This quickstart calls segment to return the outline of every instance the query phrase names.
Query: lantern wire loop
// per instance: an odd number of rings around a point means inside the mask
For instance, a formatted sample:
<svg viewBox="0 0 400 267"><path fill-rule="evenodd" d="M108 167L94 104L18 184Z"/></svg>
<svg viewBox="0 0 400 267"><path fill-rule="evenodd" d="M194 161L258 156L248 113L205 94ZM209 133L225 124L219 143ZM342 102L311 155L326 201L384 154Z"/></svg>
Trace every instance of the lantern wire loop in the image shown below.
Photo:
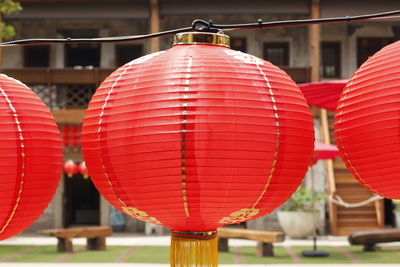
<svg viewBox="0 0 400 267"><path fill-rule="evenodd" d="M123 36L95 38L64 38L56 39L46 38L24 39L11 41L0 43L0 47L5 47L27 45L32 45L55 44L59 43L63 44L80 43L111 43L135 41L170 35L190 31L207 32L211 32L215 33L225 31L277 28L286 27L304 26L318 24L349 23L359 21L371 21L389 19L397 19L396 15L400 15L400 10L394 10L392 11L362 15L327 18L290 20L265 22L260 19L255 23L237 24L215 24L211 21L207 21L199 19L193 20L191 27L187 27L142 35Z"/></svg>

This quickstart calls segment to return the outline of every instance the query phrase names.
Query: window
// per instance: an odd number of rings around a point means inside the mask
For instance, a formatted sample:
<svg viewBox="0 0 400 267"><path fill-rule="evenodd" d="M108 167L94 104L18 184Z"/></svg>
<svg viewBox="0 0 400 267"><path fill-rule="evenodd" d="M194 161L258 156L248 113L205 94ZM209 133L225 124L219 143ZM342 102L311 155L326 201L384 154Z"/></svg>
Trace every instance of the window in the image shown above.
<svg viewBox="0 0 400 267"><path fill-rule="evenodd" d="M143 56L143 46L141 45L117 45L116 48L116 66L121 66L133 60L142 56Z"/></svg>
<svg viewBox="0 0 400 267"><path fill-rule="evenodd" d="M321 49L321 76L325 78L340 78L341 76L341 46L340 42L322 42Z"/></svg>
<svg viewBox="0 0 400 267"><path fill-rule="evenodd" d="M362 66L360 65L365 62L368 58L374 54L382 48L387 45L394 41L394 38L372 38L366 37L368 38L358 38L357 43L357 60L358 66Z"/></svg>
<svg viewBox="0 0 400 267"><path fill-rule="evenodd" d="M289 64L289 43L285 42L282 42L278 43L264 43L264 59L270 62L275 65L280 66L288 66Z"/></svg>
<svg viewBox="0 0 400 267"><path fill-rule="evenodd" d="M90 66L95 67L99 67L100 63L100 45L93 43L89 43L87 44L76 44L66 45L65 56L65 63L67 67L74 67L79 66L86 67Z"/></svg>
<svg viewBox="0 0 400 267"><path fill-rule="evenodd" d="M237 50L243 52L247 52L247 45L246 38L244 37L231 37L230 40L230 45L233 50Z"/></svg>
<svg viewBox="0 0 400 267"><path fill-rule="evenodd" d="M24 48L24 66L27 67L49 67L50 53L50 46L27 46L25 47Z"/></svg>
<svg viewBox="0 0 400 267"><path fill-rule="evenodd" d="M84 67L100 67L101 48L100 44L92 43L85 43L81 44L73 43L65 45L65 65L68 67L75 67L79 66ZM72 29L70 30L67 29L58 31L66 37L75 38L94 38L98 37L98 29Z"/></svg>

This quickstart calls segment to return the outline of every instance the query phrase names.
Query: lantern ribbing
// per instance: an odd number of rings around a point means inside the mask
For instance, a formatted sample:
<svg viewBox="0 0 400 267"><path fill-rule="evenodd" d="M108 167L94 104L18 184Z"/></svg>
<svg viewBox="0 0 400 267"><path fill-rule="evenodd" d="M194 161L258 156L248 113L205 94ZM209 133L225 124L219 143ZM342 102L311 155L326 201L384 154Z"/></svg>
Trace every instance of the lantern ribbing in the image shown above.
<svg viewBox="0 0 400 267"><path fill-rule="evenodd" d="M13 219L20 202L23 189L25 172L25 155L24 138L23 133L21 128L21 124L16 110L4 89L0 86L0 91L7 103L12 112L17 130L17 135L19 139L19 144L21 160L21 163L19 179L19 187L18 189L14 207L12 208L11 213L8 217L7 221L5 222L3 226L0 230L0 234L2 234L6 229L9 225L10 223Z"/></svg>
<svg viewBox="0 0 400 267"><path fill-rule="evenodd" d="M400 153L399 146L398 130L399 112L398 101L400 78L400 42L398 41L383 48L367 60L356 72L347 84L340 99L336 113L334 126L338 147L348 168L359 182L374 193L387 198L400 198L398 176L400 162L398 161Z"/></svg>
<svg viewBox="0 0 400 267"><path fill-rule="evenodd" d="M268 78L267 76L261 68L257 61L256 62L253 58L252 60L257 67L266 83L267 91L270 96L273 110L275 119L276 133L276 139L275 150L273 158L272 166L269 174L267 180L266 184L261 194L254 204L253 203L252 209L255 209L258 204L264 196L269 186L275 170L276 168L277 159L279 151L280 141L280 129L279 116L275 98L274 93Z"/></svg>
<svg viewBox="0 0 400 267"><path fill-rule="evenodd" d="M181 140L182 152L182 193L184 209L186 217L189 217L190 215L188 204L187 196L186 177L186 166L185 162L186 158L186 131L187 115L188 101L191 73L192 62L192 58L191 55L188 59L188 61L186 71L185 81L184 88L183 107L182 118L183 116L182 123L182 136Z"/></svg>
<svg viewBox="0 0 400 267"><path fill-rule="evenodd" d="M42 101L27 86L16 80L5 75L0 74L0 157L2 161L0 167L1 181L0 204L0 240L4 240L21 232L33 223L41 214L53 197L61 175L62 157L61 138L55 121L50 112Z"/></svg>
<svg viewBox="0 0 400 267"><path fill-rule="evenodd" d="M188 33L171 49L136 59L112 73L100 86L93 97L86 113L82 129L82 145L85 161L94 183L100 192L112 205L136 219L166 226L172 230L171 259L172 266L190 266L201 263L205 266L216 266L216 238L213 234L217 228L227 224L239 223L260 217L272 211L290 197L301 182L307 169L314 148L314 135L312 118L305 100L299 89L289 76L277 67L259 58L226 48L226 36L217 38L208 33Z"/></svg>

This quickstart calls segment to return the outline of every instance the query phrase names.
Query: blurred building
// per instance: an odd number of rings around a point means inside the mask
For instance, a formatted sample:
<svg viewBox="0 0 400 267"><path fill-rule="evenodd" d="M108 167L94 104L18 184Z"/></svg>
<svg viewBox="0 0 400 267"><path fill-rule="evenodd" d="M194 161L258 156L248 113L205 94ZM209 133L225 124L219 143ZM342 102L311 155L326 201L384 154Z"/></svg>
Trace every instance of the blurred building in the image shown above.
<svg viewBox="0 0 400 267"><path fill-rule="evenodd" d="M78 38L137 35L189 26L194 19L200 18L224 24L256 22L260 18L264 21L310 18L311 0L254 0L242 1L238 0L202 1L168 0L20 0L24 9L20 14L5 17L6 21L15 26L17 34L16 39L37 38ZM85 109L97 86L111 71L133 59L154 51L167 49L171 46L172 36L158 39L124 43L23 46L3 49L3 64L4 72L30 85L49 107L55 116L63 136L65 160L72 159L78 162L82 161L79 139L80 127ZM383 46L400 38L400 21L393 20L372 22L363 22L322 25L320 35L321 59L321 79L347 79L363 61ZM310 81L310 35L308 26L273 29L238 31L229 32L232 48L261 57L281 67L299 83ZM73 178L64 177L53 200L43 215L29 230L80 225L109 225L115 218L110 218L111 211L108 204L98 193L91 182L77 175ZM383 201L357 210L342 209L331 204L327 214L328 229L335 234L345 234L354 229L383 227L385 215ZM328 17L365 14L399 9L399 2L395 0L367 1L320 0L320 17ZM336 189L349 201L358 201L371 195L358 184L350 182L351 176L344 168L344 164L338 160L332 166L335 176ZM275 229L279 227L273 214L248 225L259 228ZM144 232L145 224L137 220L125 218L125 231ZM391 223L390 212L386 216L387 223ZM319 113L314 110L317 122ZM332 113L327 117L332 122Z"/></svg>

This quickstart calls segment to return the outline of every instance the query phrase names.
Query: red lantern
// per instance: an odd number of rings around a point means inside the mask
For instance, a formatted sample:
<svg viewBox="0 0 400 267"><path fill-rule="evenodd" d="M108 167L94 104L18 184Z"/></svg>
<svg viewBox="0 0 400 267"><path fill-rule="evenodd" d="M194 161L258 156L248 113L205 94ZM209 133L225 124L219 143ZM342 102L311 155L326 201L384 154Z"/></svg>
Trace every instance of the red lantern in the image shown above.
<svg viewBox="0 0 400 267"><path fill-rule="evenodd" d="M83 176L84 179L88 179L89 175L88 176L88 172L85 161L84 161L80 163L78 167L79 167L79 171Z"/></svg>
<svg viewBox="0 0 400 267"><path fill-rule="evenodd" d="M41 214L51 200L56 190L61 173L62 152L60 135L53 117L42 101L26 86L20 82L0 73L0 156L1 160L0 167L1 182L0 191L0 241L19 233L33 223Z"/></svg>
<svg viewBox="0 0 400 267"><path fill-rule="evenodd" d="M190 260L183 250L192 246L180 242L199 242L205 239L216 246L216 229L227 224L238 223L257 218L271 212L288 199L302 181L313 151L314 143L313 122L307 103L297 86L284 71L266 61L247 54L229 49L226 45L229 41L227 36L219 34L187 33L177 35L174 47L169 50L148 55L133 61L118 69L101 84L89 105L84 121L82 132L82 143L85 160L94 182L98 189L110 203L130 216L148 222L163 225L173 230L171 256L172 265L187 266L179 261ZM203 258L196 259L205 266L215 266L210 263L217 257L216 252L212 255L203 254ZM179 256L175 254L177 248L182 249Z"/></svg>
<svg viewBox="0 0 400 267"><path fill-rule="evenodd" d="M343 91L336 111L335 124L335 134L337 145L348 168L359 182L373 192L384 197L400 199L400 181L399 177L400 167L400 145L399 132L400 108L399 104L400 86L400 41L385 47L367 60L357 71L349 81Z"/></svg>
<svg viewBox="0 0 400 267"><path fill-rule="evenodd" d="M76 174L78 173L79 169L77 164L72 160L66 160L68 161L64 162L64 171L67 175L70 179L71 178Z"/></svg>

